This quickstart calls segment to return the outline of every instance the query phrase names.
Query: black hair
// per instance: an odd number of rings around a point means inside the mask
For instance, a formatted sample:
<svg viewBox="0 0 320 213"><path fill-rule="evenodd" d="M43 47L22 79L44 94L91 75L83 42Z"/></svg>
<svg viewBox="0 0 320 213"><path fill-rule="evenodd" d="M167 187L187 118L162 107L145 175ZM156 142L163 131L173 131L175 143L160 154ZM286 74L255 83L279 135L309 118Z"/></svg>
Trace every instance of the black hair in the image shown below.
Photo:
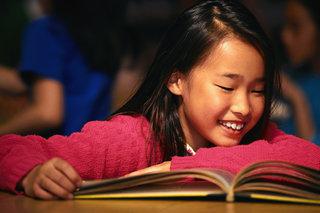
<svg viewBox="0 0 320 213"><path fill-rule="evenodd" d="M246 134L241 143L249 143L257 139L262 138L268 121L271 109L274 91L275 89L279 90L278 70L275 67L275 61L273 51L269 40L253 15L240 3L234 0L206 0L199 3L183 12L169 29L163 38L157 52L154 60L141 86L128 102L115 113L136 114L142 114L148 119L151 125L155 139L160 143L163 152L164 160L170 160L174 155L182 156L186 154L185 145L185 139L179 119L178 111L179 103L178 98L169 91L167 87L167 83L172 73L178 70L186 75L194 67L206 58L212 48L220 43L224 39L228 37L235 37L255 47L259 52L263 58L265 63L265 77L266 83L264 92L265 98L265 105L263 114L253 129Z"/></svg>
<svg viewBox="0 0 320 213"><path fill-rule="evenodd" d="M54 0L52 3L51 13L59 18L66 26L69 32L89 65L94 69L100 70L109 74L115 74L118 68L124 52L123 42L125 33L123 32L123 28L125 16L126 0L66 0Z"/></svg>

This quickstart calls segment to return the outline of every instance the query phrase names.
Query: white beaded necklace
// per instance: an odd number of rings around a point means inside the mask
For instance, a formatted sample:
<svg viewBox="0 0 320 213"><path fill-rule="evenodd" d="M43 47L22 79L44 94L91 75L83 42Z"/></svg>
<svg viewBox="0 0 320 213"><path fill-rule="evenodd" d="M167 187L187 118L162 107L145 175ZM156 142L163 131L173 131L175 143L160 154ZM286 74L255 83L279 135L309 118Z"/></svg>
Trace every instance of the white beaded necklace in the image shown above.
<svg viewBox="0 0 320 213"><path fill-rule="evenodd" d="M189 154L193 156L193 155L197 154L196 153L193 149L189 144L184 145L186 146L186 149Z"/></svg>

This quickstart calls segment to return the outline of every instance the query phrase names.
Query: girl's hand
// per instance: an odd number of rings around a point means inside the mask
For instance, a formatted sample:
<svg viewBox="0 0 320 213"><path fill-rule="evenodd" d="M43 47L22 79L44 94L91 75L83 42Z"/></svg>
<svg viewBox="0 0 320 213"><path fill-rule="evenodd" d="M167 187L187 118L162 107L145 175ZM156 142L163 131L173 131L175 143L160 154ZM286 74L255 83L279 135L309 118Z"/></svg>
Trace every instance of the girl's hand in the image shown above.
<svg viewBox="0 0 320 213"><path fill-rule="evenodd" d="M170 171L171 161L165 161L165 162L143 169L130 173L124 176L127 176L125 177L140 175L148 173L161 172Z"/></svg>
<svg viewBox="0 0 320 213"><path fill-rule="evenodd" d="M80 186L82 181L80 176L70 164L64 160L57 158L53 158L43 164L39 165L34 168L23 178L22 182L22 186L25 192L28 196L40 198L45 200L62 198L63 199L72 199L73 195L72 193L76 188Z"/></svg>

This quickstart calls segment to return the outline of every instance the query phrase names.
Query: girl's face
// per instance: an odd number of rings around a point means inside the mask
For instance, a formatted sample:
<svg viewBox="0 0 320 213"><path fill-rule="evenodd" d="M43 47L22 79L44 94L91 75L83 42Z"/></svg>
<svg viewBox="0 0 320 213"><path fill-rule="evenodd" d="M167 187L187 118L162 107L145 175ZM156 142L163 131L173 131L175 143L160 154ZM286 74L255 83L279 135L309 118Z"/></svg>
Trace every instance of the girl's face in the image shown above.
<svg viewBox="0 0 320 213"><path fill-rule="evenodd" d="M254 127L263 113L265 100L263 93L265 84L264 79L264 62L258 51L254 47L235 38L231 38L224 41L219 45L213 49L206 59L200 64L192 69L188 75L178 74L176 73L171 76L168 87L171 92L181 97L181 104L178 110L182 127L186 138L187 143L195 149L209 145L210 143L217 146L233 146L239 144L243 136Z"/></svg>
<svg viewBox="0 0 320 213"><path fill-rule="evenodd" d="M295 65L302 63L311 59L316 56L317 40L317 30L316 25L313 20L311 16L308 12L302 5L295 1L289 1L286 8L285 13L285 25L282 32L282 39L286 49L286 51L291 62Z"/></svg>

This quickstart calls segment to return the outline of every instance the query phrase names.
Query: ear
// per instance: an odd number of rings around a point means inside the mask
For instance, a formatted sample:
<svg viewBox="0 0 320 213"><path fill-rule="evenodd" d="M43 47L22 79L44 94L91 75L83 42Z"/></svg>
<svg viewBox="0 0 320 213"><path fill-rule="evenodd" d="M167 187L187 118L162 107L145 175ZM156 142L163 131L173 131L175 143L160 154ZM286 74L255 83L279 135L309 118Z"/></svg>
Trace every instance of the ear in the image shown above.
<svg viewBox="0 0 320 213"><path fill-rule="evenodd" d="M183 87L185 76L181 72L177 71L175 72L173 72L170 77L168 82L167 83L167 87L170 91L172 93L175 95L182 95Z"/></svg>

